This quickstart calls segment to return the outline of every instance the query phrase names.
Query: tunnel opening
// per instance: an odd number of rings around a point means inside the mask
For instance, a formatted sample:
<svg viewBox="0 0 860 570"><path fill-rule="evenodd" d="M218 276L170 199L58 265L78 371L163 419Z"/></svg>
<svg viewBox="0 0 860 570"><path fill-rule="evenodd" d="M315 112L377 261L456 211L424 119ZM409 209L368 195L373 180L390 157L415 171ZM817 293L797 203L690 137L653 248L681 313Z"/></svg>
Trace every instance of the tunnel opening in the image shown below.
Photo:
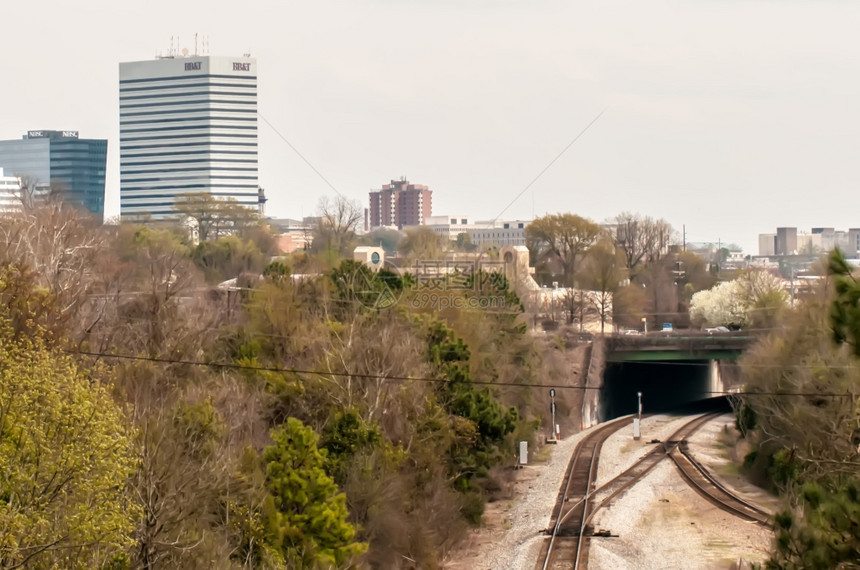
<svg viewBox="0 0 860 570"><path fill-rule="evenodd" d="M601 405L601 421L607 421L621 416L638 413L639 393L641 393L642 413L671 413L689 409L694 403L715 398L710 385L710 366L708 360L674 360L667 361L608 362L604 374L604 379L600 397Z"/></svg>

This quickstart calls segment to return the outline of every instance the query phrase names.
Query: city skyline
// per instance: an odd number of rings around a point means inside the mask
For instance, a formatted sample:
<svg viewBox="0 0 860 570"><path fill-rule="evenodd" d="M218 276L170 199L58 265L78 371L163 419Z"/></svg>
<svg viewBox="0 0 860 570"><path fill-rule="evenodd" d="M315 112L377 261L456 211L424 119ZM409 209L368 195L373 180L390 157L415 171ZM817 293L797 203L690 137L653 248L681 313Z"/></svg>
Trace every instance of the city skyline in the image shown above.
<svg viewBox="0 0 860 570"><path fill-rule="evenodd" d="M12 139L32 128L77 130L109 141L106 215L119 214L118 62L152 59L172 47L198 49L212 55L239 56L249 52L259 63L259 181L267 194L269 215L298 218L314 214L318 198L339 193L367 207L367 193L382 181L403 176L434 189L434 212L468 215L477 219L527 219L547 213L572 212L601 222L624 210L664 218L692 242L733 242L755 254L758 234L775 227L860 226L848 205L860 179L851 153L860 137L860 111L855 106L860 65L853 31L860 22L860 7L837 2L659 3L577 5L556 1L534 5L482 0L426 5L375 0L358 7L346 2L280 3L265 1L248 5L190 2L177 5L157 0L145 6L128 6L101 0L83 0L75 5L18 3L8 7L9 22L39 22L40 41L33 41L28 26L13 26L7 33L9 45L28 45L0 62L0 71L20 88L4 91L0 139ZM596 116L601 115L573 145L561 153Z"/></svg>

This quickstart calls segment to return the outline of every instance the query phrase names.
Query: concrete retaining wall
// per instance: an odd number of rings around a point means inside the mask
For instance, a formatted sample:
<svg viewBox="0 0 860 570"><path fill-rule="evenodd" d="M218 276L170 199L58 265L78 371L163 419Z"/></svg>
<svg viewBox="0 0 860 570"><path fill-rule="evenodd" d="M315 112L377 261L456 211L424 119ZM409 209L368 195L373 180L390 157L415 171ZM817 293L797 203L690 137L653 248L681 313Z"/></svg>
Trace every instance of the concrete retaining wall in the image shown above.
<svg viewBox="0 0 860 570"><path fill-rule="evenodd" d="M582 429L586 429L595 425L601 421L600 414L600 398L606 361L606 341L600 337L595 337L592 343L586 376L581 418L582 418Z"/></svg>

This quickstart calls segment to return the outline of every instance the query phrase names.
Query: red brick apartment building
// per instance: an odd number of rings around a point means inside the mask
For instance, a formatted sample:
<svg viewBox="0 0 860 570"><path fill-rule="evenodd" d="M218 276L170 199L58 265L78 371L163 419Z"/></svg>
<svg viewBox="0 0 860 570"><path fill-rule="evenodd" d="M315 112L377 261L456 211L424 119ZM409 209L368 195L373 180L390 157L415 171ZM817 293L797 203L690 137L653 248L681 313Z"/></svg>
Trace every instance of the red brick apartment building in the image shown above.
<svg viewBox="0 0 860 570"><path fill-rule="evenodd" d="M392 180L390 184L383 185L381 190L370 192L370 227L395 226L400 229L406 226L422 225L427 217L432 216L432 191L425 185L411 184L404 177L399 180Z"/></svg>

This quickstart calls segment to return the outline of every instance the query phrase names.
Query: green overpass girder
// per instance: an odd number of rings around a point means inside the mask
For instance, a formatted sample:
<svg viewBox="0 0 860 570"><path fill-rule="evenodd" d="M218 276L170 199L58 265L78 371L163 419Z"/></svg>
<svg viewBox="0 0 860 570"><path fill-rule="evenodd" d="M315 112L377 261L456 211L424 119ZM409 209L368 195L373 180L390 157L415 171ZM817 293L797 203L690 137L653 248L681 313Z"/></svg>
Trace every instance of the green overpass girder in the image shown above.
<svg viewBox="0 0 860 570"><path fill-rule="evenodd" d="M640 351L615 351L608 353L606 362L666 361L712 360L736 360L741 356L741 351L716 350L712 351L693 352L680 350L642 350Z"/></svg>
<svg viewBox="0 0 860 570"><path fill-rule="evenodd" d="M680 333L651 333L647 335L613 335L607 338L607 347L606 362L613 362L708 360L737 360L745 349L754 341L753 336L745 333L729 333L716 335Z"/></svg>

